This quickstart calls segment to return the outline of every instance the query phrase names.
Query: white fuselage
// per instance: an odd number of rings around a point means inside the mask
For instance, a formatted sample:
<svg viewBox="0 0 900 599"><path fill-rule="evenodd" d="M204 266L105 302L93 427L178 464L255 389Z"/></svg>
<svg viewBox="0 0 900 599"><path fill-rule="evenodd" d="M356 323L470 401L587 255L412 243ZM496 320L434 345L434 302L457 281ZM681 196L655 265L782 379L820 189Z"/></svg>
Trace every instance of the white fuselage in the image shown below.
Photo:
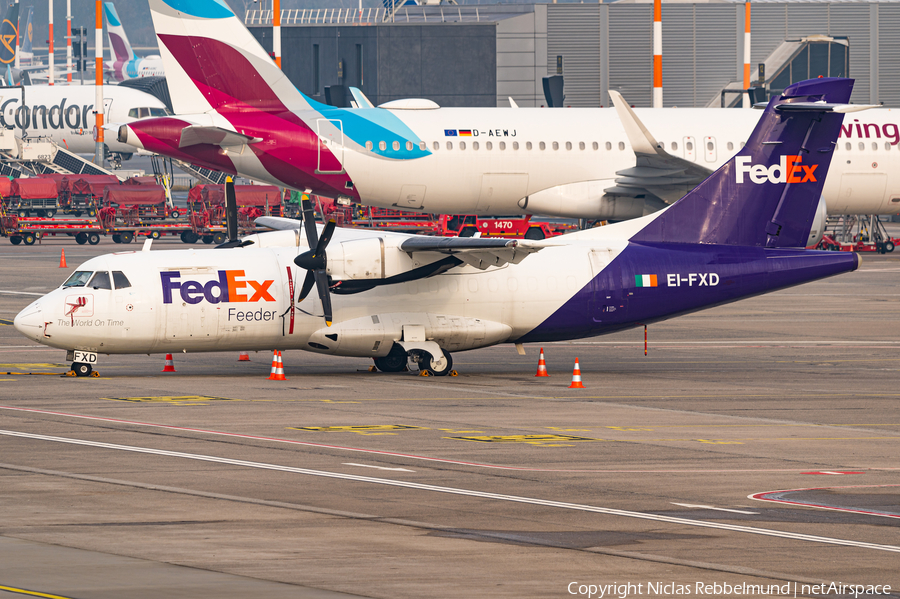
<svg viewBox="0 0 900 599"><path fill-rule="evenodd" d="M363 293L333 296L335 324L326 328L316 293L297 305L291 318L292 279L295 296L306 272L292 262L307 246L295 230L253 235L255 249L122 252L96 257L79 266L76 271L123 272L130 285L122 288L61 287L33 303L16 318L17 329L44 345L102 353L135 353L191 351L301 349L336 355L383 357L390 349L391 341L401 339L404 325L425 326L426 337L448 351L461 351L515 340L540 324L603 269L627 244L627 238L642 226L640 220L566 236L566 244L547 247L519 263L485 270L464 266L430 278L372 289ZM370 233L338 228L331 245L358 240Z"/></svg>
<svg viewBox="0 0 900 599"><path fill-rule="evenodd" d="M3 88L0 94L0 127L13 132L19 137L36 138L40 137L49 138L56 144L76 153L93 153L95 149L93 134L95 122L94 107L96 96L96 86L35 86ZM156 97L138 90L116 86L103 86L105 123L128 123L141 116L150 116L150 110L165 111L165 105ZM114 134L106 134L105 141L110 151L127 153L135 151L133 147L116 141Z"/></svg>

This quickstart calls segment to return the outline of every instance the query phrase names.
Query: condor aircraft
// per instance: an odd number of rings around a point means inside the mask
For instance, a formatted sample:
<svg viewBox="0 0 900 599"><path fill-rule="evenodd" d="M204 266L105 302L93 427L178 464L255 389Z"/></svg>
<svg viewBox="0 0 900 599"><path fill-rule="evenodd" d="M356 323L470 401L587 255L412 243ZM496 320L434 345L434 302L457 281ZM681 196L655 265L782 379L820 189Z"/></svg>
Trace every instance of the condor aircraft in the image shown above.
<svg viewBox="0 0 900 599"><path fill-rule="evenodd" d="M439 238L335 228L333 220L319 230L312 219L309 201L305 202L304 237L298 221L265 217L256 222L279 230L236 239L236 219L230 218L230 241L215 249L123 252L94 258L80 265L62 286L26 307L13 321L18 331L38 343L71 351L72 371L87 376L101 354L238 350L299 349L331 355L372 357L381 371L401 371L411 361L435 376L449 373L453 353L492 345L584 338L644 325L698 310L856 269L857 254L804 250L841 127L852 88L851 79L820 79L794 84L770 102L744 148L705 181L664 211L636 219L542 241L466 238ZM218 2L192 3L194 14L216 14Z"/></svg>
<svg viewBox="0 0 900 599"><path fill-rule="evenodd" d="M140 148L219 170L347 201L435 213L538 214L597 219L624 219L648 214L680 198L740 148L760 117L760 111L711 109L624 109L440 108L429 100L398 100L375 108L358 90L354 90L356 109L341 109L317 103L297 90L224 2L213 0L149 0L176 116L138 121L119 128L118 140ZM832 175L825 184L824 199L830 213L886 213L900 210L900 112L878 109L845 125Z"/></svg>
<svg viewBox="0 0 900 599"><path fill-rule="evenodd" d="M45 137L75 153L92 154L95 148L93 133L95 118L93 111L96 95L96 86L32 86L0 87L0 127L22 138ZM143 116L163 116L169 114L164 104L156 97L136 89L118 86L104 86L104 110L108 122L125 123ZM110 136L106 142L110 152L129 155L136 151L134 147L119 142Z"/></svg>

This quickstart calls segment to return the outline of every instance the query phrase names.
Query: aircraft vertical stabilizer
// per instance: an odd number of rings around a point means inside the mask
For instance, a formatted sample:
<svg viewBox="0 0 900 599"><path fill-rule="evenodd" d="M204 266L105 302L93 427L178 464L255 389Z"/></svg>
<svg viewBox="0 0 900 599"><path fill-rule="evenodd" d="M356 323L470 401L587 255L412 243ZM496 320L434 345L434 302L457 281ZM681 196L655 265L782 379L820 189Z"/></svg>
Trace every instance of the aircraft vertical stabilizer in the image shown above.
<svg viewBox="0 0 900 599"><path fill-rule="evenodd" d="M121 23L114 5L112 2L104 2L104 12L107 22L107 26L112 62L127 62L135 59L135 55L124 28Z"/></svg>
<svg viewBox="0 0 900 599"><path fill-rule="evenodd" d="M174 107L176 114L198 114L214 109L221 112L238 111L249 108L274 114L309 107L307 100L287 78L223 0L150 0L150 7Z"/></svg>
<svg viewBox="0 0 900 599"><path fill-rule="evenodd" d="M772 99L745 147L711 176L654 220L631 239L636 242L695 243L781 248L805 246L821 195L843 118L843 113L858 108L848 105L853 83L850 79L823 78L801 82L788 87L781 96Z"/></svg>

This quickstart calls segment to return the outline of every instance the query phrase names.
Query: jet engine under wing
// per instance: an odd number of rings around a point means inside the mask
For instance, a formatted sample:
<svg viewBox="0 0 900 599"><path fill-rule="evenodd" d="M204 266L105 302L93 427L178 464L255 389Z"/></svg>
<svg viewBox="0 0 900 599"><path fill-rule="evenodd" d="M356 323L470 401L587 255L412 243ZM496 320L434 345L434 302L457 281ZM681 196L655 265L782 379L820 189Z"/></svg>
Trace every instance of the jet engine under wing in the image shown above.
<svg viewBox="0 0 900 599"><path fill-rule="evenodd" d="M469 238L443 238L437 237L415 236L407 239L400 244L399 249L406 252L434 252L452 255L473 267L483 270L491 266L502 266L508 263L518 264L529 254L539 251L545 245L525 240Z"/></svg>
<svg viewBox="0 0 900 599"><path fill-rule="evenodd" d="M621 95L616 91L608 90L636 157L636 166L617 172L616 186L605 190L609 195L639 196L647 191L670 204L679 199L711 174L711 170L684 159L667 153L639 119Z"/></svg>
<svg viewBox="0 0 900 599"><path fill-rule="evenodd" d="M225 147L239 146L262 141L262 138L252 137L218 127L194 125L190 125L182 130L179 142L179 148L202 144L210 144Z"/></svg>

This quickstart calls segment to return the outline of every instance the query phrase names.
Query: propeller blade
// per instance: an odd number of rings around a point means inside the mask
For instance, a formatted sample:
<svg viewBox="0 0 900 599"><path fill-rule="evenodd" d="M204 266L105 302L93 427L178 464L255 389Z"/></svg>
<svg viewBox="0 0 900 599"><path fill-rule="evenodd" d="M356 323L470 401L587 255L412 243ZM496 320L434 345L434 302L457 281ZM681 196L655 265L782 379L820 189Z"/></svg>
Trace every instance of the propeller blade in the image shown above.
<svg viewBox="0 0 900 599"><path fill-rule="evenodd" d="M304 195L305 199L302 200L303 225L307 236L308 245L311 251L317 244L317 231L315 223L315 218L311 202L305 194Z"/></svg>
<svg viewBox="0 0 900 599"><path fill-rule="evenodd" d="M299 294L297 301L302 302L309 294L312 288L315 283L315 277L314 270L308 270Z"/></svg>
<svg viewBox="0 0 900 599"><path fill-rule="evenodd" d="M225 186L226 206L226 221L228 240L230 242L236 242L238 239L238 214L234 184L233 180L230 176L226 178Z"/></svg>
<svg viewBox="0 0 900 599"><path fill-rule="evenodd" d="M316 284L322 304L326 326L330 327L333 321L332 314L332 309L330 293L328 285L327 275L324 270L314 270Z"/></svg>
<svg viewBox="0 0 900 599"><path fill-rule="evenodd" d="M330 219L326 224L320 237L315 250L317 255L324 255L325 249L330 241L336 226L336 223L334 219Z"/></svg>

